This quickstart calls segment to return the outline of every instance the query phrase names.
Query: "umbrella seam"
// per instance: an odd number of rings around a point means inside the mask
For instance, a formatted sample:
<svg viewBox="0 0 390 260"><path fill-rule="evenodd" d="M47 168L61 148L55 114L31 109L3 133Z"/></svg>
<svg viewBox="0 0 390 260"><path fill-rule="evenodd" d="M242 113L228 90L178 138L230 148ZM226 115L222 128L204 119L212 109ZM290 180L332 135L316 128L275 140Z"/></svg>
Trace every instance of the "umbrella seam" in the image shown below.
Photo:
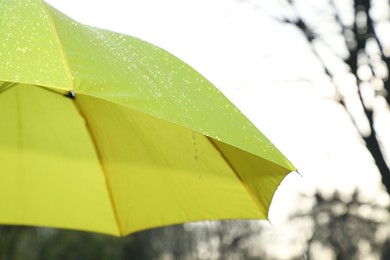
<svg viewBox="0 0 390 260"><path fill-rule="evenodd" d="M1 94L15 86L16 86L17 83L6 81L4 83L0 85L0 94Z"/></svg>
<svg viewBox="0 0 390 260"><path fill-rule="evenodd" d="M42 1L43 3L43 7L45 10L48 16L49 23L51 27L54 32L55 36L55 40L57 43L59 50L64 62L64 65L68 80L69 80L71 90L74 90L73 78L69 64L69 63L66 57L63 45L62 45L59 37L58 32L56 28L52 17L46 5L48 5Z"/></svg>
<svg viewBox="0 0 390 260"><path fill-rule="evenodd" d="M107 174L107 172L102 162L102 157L99 151L99 149L92 132L87 119L84 115L80 106L78 105L76 100L72 100L74 105L76 109L79 113L80 115L85 121L86 128L89 135L92 143L94 147L99 160L99 163L103 173L106 187L111 204L113 212L113 213L116 223L117 229L118 227L119 236L122 236L124 233L120 225L118 213L117 208L114 201L112 192L111 191Z"/></svg>
<svg viewBox="0 0 390 260"><path fill-rule="evenodd" d="M237 177L243 185L245 189L246 189L248 193L252 198L259 209L265 208L266 210L266 215L268 221L269 206L268 208L263 206L256 196L252 191L247 184L243 179L238 173L234 166L232 165L223 152L214 142L211 137L207 137L207 138L214 148L219 152L221 156Z"/></svg>

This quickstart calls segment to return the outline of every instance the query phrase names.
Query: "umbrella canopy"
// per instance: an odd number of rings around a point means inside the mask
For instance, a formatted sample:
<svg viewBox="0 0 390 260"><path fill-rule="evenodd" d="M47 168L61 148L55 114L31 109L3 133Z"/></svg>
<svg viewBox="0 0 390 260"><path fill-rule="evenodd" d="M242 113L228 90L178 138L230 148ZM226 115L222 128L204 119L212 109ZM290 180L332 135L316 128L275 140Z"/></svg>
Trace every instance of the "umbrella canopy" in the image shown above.
<svg viewBox="0 0 390 260"><path fill-rule="evenodd" d="M201 75L171 54L153 45L136 38L79 24L41 0L0 0L2 12L0 19L0 148L0 223L47 226L98 232L120 236L144 229L192 221L226 219L266 219L275 190L285 176L296 169L253 124L217 89Z"/></svg>

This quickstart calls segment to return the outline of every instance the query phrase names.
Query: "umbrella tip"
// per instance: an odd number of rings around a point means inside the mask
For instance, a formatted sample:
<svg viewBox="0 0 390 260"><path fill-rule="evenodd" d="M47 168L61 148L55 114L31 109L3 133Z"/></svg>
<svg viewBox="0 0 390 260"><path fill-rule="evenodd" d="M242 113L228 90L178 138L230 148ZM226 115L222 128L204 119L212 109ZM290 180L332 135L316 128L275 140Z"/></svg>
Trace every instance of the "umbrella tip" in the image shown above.
<svg viewBox="0 0 390 260"><path fill-rule="evenodd" d="M73 89L71 90L66 94L64 95L72 99L75 99L75 93Z"/></svg>

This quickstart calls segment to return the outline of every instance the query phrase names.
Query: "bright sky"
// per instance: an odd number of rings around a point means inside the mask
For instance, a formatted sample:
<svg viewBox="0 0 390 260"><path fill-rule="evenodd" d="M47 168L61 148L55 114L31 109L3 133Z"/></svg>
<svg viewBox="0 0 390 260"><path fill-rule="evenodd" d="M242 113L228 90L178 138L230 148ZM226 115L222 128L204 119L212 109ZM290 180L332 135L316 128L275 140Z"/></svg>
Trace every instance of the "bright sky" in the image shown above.
<svg viewBox="0 0 390 260"><path fill-rule="evenodd" d="M269 4L262 9L256 8L248 2L232 0L139 0L127 1L113 0L107 1L81 0L45 0L79 22L135 36L166 49L192 66L212 82L243 111L262 132L266 134L295 165L303 176L292 173L281 186L273 202L270 218L274 224L281 223L295 204L297 191L312 192L319 187L325 190L339 189L346 195L357 186L368 196L384 199L383 195L378 197L379 175L358 137L357 133L341 107L331 100L332 88L324 79L320 65L310 53L310 48L294 27L280 24L266 14L273 11L273 6Z"/></svg>

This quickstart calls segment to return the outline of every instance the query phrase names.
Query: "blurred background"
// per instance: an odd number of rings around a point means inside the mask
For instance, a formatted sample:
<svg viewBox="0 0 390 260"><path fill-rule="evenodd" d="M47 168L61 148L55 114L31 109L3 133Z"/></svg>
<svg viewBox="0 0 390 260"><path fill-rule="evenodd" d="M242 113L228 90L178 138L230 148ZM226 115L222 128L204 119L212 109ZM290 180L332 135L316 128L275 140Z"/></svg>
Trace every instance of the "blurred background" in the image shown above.
<svg viewBox="0 0 390 260"><path fill-rule="evenodd" d="M388 78L390 63L390 0L316 0L277 0L273 1L239 0L157 0L107 1L45 0L50 4L82 23L135 36L166 49L193 67L207 78L229 98L299 169L299 173L291 173L278 189L271 206L270 221L234 221L194 223L143 231L121 239L98 234L47 228L0 226L0 259L288 259L390 259L389 241L390 143L390 82Z"/></svg>

